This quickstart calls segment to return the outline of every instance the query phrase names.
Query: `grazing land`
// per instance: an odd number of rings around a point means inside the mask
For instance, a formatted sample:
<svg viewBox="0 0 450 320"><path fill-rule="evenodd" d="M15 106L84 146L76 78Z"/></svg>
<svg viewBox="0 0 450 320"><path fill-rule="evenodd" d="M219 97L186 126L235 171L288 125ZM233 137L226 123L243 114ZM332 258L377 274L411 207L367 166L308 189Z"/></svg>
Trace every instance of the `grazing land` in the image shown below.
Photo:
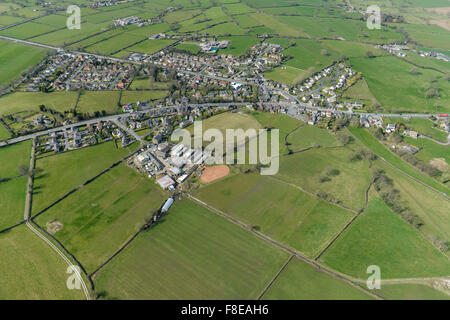
<svg viewBox="0 0 450 320"><path fill-rule="evenodd" d="M65 91L63 92L53 92L49 93L37 92L17 92L5 95L0 98L0 115L5 115L17 112L26 111L38 111L40 105L45 105L48 109L52 109L61 112L73 109L77 97L77 93L72 91Z"/></svg>
<svg viewBox="0 0 450 320"><path fill-rule="evenodd" d="M322 272L317 270L312 266L298 259L293 259L282 272L272 285L268 291L263 297L263 299L274 300L295 300L299 299L304 300L332 300L336 299L363 300L374 299L360 289Z"/></svg>
<svg viewBox="0 0 450 320"><path fill-rule="evenodd" d="M235 174L235 175L199 189L197 195L203 201L235 217L267 235L296 249L311 257L316 256L353 215L353 213L328 203L274 179L262 177L257 174Z"/></svg>
<svg viewBox="0 0 450 320"><path fill-rule="evenodd" d="M383 297L389 300L450 300L450 296L442 292L435 289L431 286L426 284L416 284L413 283L409 284L383 284L380 293Z"/></svg>
<svg viewBox="0 0 450 320"><path fill-rule="evenodd" d="M63 196L67 193L101 172L117 161L129 154L135 146L133 145L123 149L116 149L112 141L104 143L78 150L66 152L61 154L38 158L36 162L36 167L42 169L42 173L36 176L33 191L33 204L32 213L37 213Z"/></svg>
<svg viewBox="0 0 450 320"><path fill-rule="evenodd" d="M419 74L412 74L411 70L414 66L397 58L390 56L367 59L369 58L356 58L350 59L350 63L355 70L363 73L370 90L386 111L402 113L403 112L421 112L434 111L436 103L440 105L442 112L450 112L450 105L448 97L448 92L450 92L450 83L444 79L444 76L436 71L427 69L420 69ZM437 88L440 97L426 97L428 90L433 87Z"/></svg>
<svg viewBox="0 0 450 320"><path fill-rule="evenodd" d="M381 143L369 132L362 128L355 128L353 127L349 129L355 137L376 154L381 157L392 165L405 173L426 184L440 191L445 193L450 194L450 190L445 186L441 184L437 181L431 177L419 171L410 165L405 162L389 150Z"/></svg>
<svg viewBox="0 0 450 320"><path fill-rule="evenodd" d="M9 62L0 64L0 88L18 77L29 68L38 63L45 54L46 50L21 44L17 44L4 40L0 40L0 61L5 61Z"/></svg>
<svg viewBox="0 0 450 320"><path fill-rule="evenodd" d="M77 299L85 299L82 290L69 290L66 285L67 277L66 269L68 267L58 254L52 251L49 246L24 225L22 225L8 232L0 234L0 240L2 244L2 249L0 255L0 265L3 275L0 279L0 299L28 299L32 300Z"/></svg>
<svg viewBox="0 0 450 320"><path fill-rule="evenodd" d="M354 277L362 278L366 277L366 268L374 264L380 267L383 279L398 278L431 277L447 276L450 265L448 258L434 247L416 230L388 208L386 204L378 198L374 197L369 202L367 210L359 217L352 224L321 257L320 261L334 269Z"/></svg>
<svg viewBox="0 0 450 320"><path fill-rule="evenodd" d="M169 215L159 224L147 232L142 233L118 256L100 271L95 281L98 290L106 292L107 297L125 299L227 299L231 298L248 299L256 299L272 278L288 258L288 254L264 242L248 232L188 200L182 200L174 205Z"/></svg>
<svg viewBox="0 0 450 320"><path fill-rule="evenodd" d="M165 195L156 184L141 176L131 169L121 164L71 195L38 217L35 221L44 228L49 221L58 220L63 226L62 230L57 231L54 235L70 252L76 256L86 269L88 273L92 272L110 257L133 235L144 225L146 218L150 219L153 213L157 211L165 199Z"/></svg>

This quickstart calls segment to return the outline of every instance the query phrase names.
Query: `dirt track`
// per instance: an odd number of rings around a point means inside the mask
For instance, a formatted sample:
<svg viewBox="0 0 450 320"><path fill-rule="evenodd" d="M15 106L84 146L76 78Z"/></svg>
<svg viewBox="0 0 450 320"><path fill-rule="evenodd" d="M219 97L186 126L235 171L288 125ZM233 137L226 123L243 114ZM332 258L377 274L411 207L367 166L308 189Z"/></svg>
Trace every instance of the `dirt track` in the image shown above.
<svg viewBox="0 0 450 320"><path fill-rule="evenodd" d="M218 165L210 167L209 167L204 170L199 180L203 183L209 183L221 178L222 178L228 175L230 171L229 167L225 165Z"/></svg>

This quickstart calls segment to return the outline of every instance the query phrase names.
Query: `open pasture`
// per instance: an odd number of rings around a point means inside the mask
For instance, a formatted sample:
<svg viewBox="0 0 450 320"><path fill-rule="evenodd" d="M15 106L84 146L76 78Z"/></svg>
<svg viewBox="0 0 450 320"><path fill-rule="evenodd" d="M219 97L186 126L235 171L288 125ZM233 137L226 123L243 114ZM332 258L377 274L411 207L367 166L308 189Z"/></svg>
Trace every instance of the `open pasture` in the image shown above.
<svg viewBox="0 0 450 320"><path fill-rule="evenodd" d="M86 299L82 290L68 290L66 283L68 275L66 271L68 267L62 258L55 252L41 239L24 225L16 228L8 232L0 234L0 241L2 244L2 249L0 252L0 266L3 275L0 279L0 299L12 300L21 299L33 300L76 299Z"/></svg>
<svg viewBox="0 0 450 320"><path fill-rule="evenodd" d="M165 194L153 181L141 176L132 169L121 164L98 178L91 183L71 195L38 217L36 221L41 227L45 228L47 222L56 219L63 224L63 229L53 234L81 263L89 273L93 271L110 257L133 235L137 232L144 223L146 218L151 218L153 213L158 210L165 200Z"/></svg>
<svg viewBox="0 0 450 320"><path fill-rule="evenodd" d="M97 290L106 292L107 297L125 299L256 299L265 287L288 258L288 254L266 243L250 233L192 202L188 200L183 200L174 204L162 222L146 232L142 233L98 274L95 281Z"/></svg>
<svg viewBox="0 0 450 320"><path fill-rule="evenodd" d="M375 264L380 267L383 279L398 278L409 278L449 276L450 264L448 258L434 247L416 230L388 208L380 198L374 197L370 201L367 210L359 217L350 226L323 255L320 259L321 262L341 272L357 278L366 279L367 275L366 271L368 266Z"/></svg>
<svg viewBox="0 0 450 320"><path fill-rule="evenodd" d="M273 238L313 258L320 253L337 233L353 215L353 213L328 203L277 180L266 177L260 176L259 172L252 174L237 174L212 184L200 188L196 194L203 201L231 215Z"/></svg>
<svg viewBox="0 0 450 320"><path fill-rule="evenodd" d="M435 104L440 105L440 112L447 112L450 108L450 101L449 96L450 88L450 84L441 73L433 70L419 68L419 74L414 74L410 71L414 68L414 66L396 57L390 56L384 56L371 59L365 58L360 58L350 59L351 66L357 71L362 72L369 88L381 105L385 111L406 113L411 112L435 112L436 109ZM426 98L427 91L435 86L440 98L432 97Z"/></svg>
<svg viewBox="0 0 450 320"><path fill-rule="evenodd" d="M52 109L61 112L72 109L75 105L77 93L72 91L63 91L59 92L53 92L49 93L37 92L17 92L5 95L0 98L0 115L6 115L23 111L38 111L41 104L45 105L48 109Z"/></svg>
<svg viewBox="0 0 450 320"><path fill-rule="evenodd" d="M272 285L263 298L270 300L323 300L365 300L373 298L360 289L322 272L319 271L312 266L298 259L293 259L282 272Z"/></svg>
<svg viewBox="0 0 450 320"><path fill-rule="evenodd" d="M113 142L106 142L94 146L88 147L78 150L66 152L61 154L38 158L36 162L36 167L44 171L35 178L33 192L33 206L32 210L33 214L37 213L89 179L93 177L114 163L130 153L131 148L135 148L135 144L123 149L116 149Z"/></svg>
<svg viewBox="0 0 450 320"><path fill-rule="evenodd" d="M46 52L45 49L11 42L4 40L0 40L0 61L6 62L0 64L0 87L6 85L18 77L29 68L36 64L42 59Z"/></svg>

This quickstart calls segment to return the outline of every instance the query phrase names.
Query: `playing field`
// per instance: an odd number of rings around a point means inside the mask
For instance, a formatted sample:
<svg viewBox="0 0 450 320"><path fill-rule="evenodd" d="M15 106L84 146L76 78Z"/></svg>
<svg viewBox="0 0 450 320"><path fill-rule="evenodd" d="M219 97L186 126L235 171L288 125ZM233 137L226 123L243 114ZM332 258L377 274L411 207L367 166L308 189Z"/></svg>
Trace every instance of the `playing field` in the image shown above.
<svg viewBox="0 0 450 320"><path fill-rule="evenodd" d="M132 169L123 164L121 164L95 180L91 183L71 195L38 217L35 221L45 230L47 222L56 219L63 224L63 229L53 234L80 262L89 274L93 271L110 257L133 235L134 235L145 222L145 218L151 218L153 213L157 211L167 197L159 186L152 181L139 175Z"/></svg>
<svg viewBox="0 0 450 320"><path fill-rule="evenodd" d="M122 252L101 271L95 281L97 292L106 291L107 298L134 299L256 299L288 258L288 254L264 242L255 236L187 199L174 204L166 218L155 227L141 234Z"/></svg>
<svg viewBox="0 0 450 320"><path fill-rule="evenodd" d="M282 272L272 285L263 298L270 300L332 300L337 299L342 300L349 299L349 300L374 299L360 289L338 279L319 271L312 266L298 259L293 259Z"/></svg>
<svg viewBox="0 0 450 320"><path fill-rule="evenodd" d="M117 161L130 153L132 148L136 148L135 144L123 149L116 149L113 142L107 142L82 149L49 156L37 159L36 166L44 171L35 178L33 192L33 204L32 211L34 214L40 211L70 191L101 172Z"/></svg>
<svg viewBox="0 0 450 320"><path fill-rule="evenodd" d="M202 133L203 133L209 129L217 129L222 133L224 141L224 153L225 151L225 145L232 145L235 141L226 141L226 133L227 129L241 129L245 131L249 129L253 129L257 130L261 128L261 125L251 116L247 114L241 113L225 112L209 118L205 120L201 121ZM194 132L194 126L192 125L187 128L192 135ZM204 140L203 144L208 146L211 142ZM193 137L192 141L192 145L195 146L195 140Z"/></svg>
<svg viewBox="0 0 450 320"><path fill-rule="evenodd" d="M382 279L399 278L441 277L449 276L450 264L448 258L434 247L416 230L388 208L386 204L378 198L374 197L369 202L367 210L352 223L352 224L321 257L319 261L334 269L357 278L366 279L367 275L366 268L372 265L380 266Z"/></svg>
<svg viewBox="0 0 450 320"><path fill-rule="evenodd" d="M69 290L65 284L69 276L66 272L68 266L65 264L64 260L43 241L24 225L16 228L6 233L0 234L0 241L2 244L2 249L0 252L0 267L2 271L2 277L0 277L0 299L25 299L29 300L52 299L85 299L84 295L82 290Z"/></svg>

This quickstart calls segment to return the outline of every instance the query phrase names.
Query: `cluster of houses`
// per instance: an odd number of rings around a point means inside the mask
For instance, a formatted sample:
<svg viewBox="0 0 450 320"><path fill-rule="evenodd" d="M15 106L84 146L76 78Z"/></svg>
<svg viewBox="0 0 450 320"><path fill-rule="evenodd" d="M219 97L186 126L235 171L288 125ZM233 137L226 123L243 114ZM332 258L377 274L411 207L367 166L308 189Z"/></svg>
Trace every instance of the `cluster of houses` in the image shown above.
<svg viewBox="0 0 450 320"><path fill-rule="evenodd" d="M126 88L132 80L133 67L130 65L126 65L117 61L89 56L81 56L84 63L77 72L73 75L68 84L68 89L75 89L84 88L90 90L110 90Z"/></svg>
<svg viewBox="0 0 450 320"><path fill-rule="evenodd" d="M375 115L371 115L361 114L360 117L360 124L365 127L368 128L370 127L383 128L383 120L381 116Z"/></svg>
<svg viewBox="0 0 450 320"><path fill-rule="evenodd" d="M105 1L95 1L89 6L90 8L109 7L115 5L126 3L134 0L118 0L120 1L112 0L107 0Z"/></svg>
<svg viewBox="0 0 450 320"><path fill-rule="evenodd" d="M55 55L48 58L48 62L43 67L35 76L30 78L30 82L25 90L28 91L39 91L43 83L47 83L50 88L54 90L75 90L80 88L84 88L90 90L110 90L124 88L131 82L131 73L133 69L131 65L126 65L117 61L99 58L87 55L82 55L64 52Z"/></svg>
<svg viewBox="0 0 450 320"><path fill-rule="evenodd" d="M294 94L300 94L301 100L310 105L316 107L321 104L326 105L331 108L346 108L350 110L362 108L365 105L361 102L346 101L345 103L338 102L339 95L339 91L351 85L356 75L353 70L340 63L340 64L328 67L313 75L303 82L298 89L294 88L293 91ZM324 85L325 81L330 83Z"/></svg>
<svg viewBox="0 0 450 320"><path fill-rule="evenodd" d="M410 50L418 54L423 57L427 57L434 58L448 62L450 62L450 57L446 55L439 52L434 52L422 51Z"/></svg>
<svg viewBox="0 0 450 320"><path fill-rule="evenodd" d="M375 47L380 48L385 50L389 53L395 55L399 57L405 57L408 55L403 51L411 49L409 47L405 45L393 44L385 44L383 45L378 45Z"/></svg>
<svg viewBox="0 0 450 320"><path fill-rule="evenodd" d="M99 122L96 124L91 124L84 126L74 126L68 129L64 129L57 131L51 132L48 134L39 136L37 139L36 150L37 154L40 154L50 152L60 152L72 150L96 144L102 141L106 141L111 139L111 134L116 128L112 122Z"/></svg>
<svg viewBox="0 0 450 320"><path fill-rule="evenodd" d="M391 54L395 55L399 57L405 57L408 55L404 52L406 51L410 51L419 55L422 57L426 57L433 58L441 60L448 62L450 62L450 57L444 54L439 52L429 51L425 51L413 49L411 49L406 45L390 44L386 44L384 45L379 45L375 47L383 49L385 50Z"/></svg>
<svg viewBox="0 0 450 320"><path fill-rule="evenodd" d="M123 27L125 26L134 24L140 26L144 26L146 21L145 21L141 18L134 16L127 16L129 17L119 18L114 20L114 26L118 26Z"/></svg>

